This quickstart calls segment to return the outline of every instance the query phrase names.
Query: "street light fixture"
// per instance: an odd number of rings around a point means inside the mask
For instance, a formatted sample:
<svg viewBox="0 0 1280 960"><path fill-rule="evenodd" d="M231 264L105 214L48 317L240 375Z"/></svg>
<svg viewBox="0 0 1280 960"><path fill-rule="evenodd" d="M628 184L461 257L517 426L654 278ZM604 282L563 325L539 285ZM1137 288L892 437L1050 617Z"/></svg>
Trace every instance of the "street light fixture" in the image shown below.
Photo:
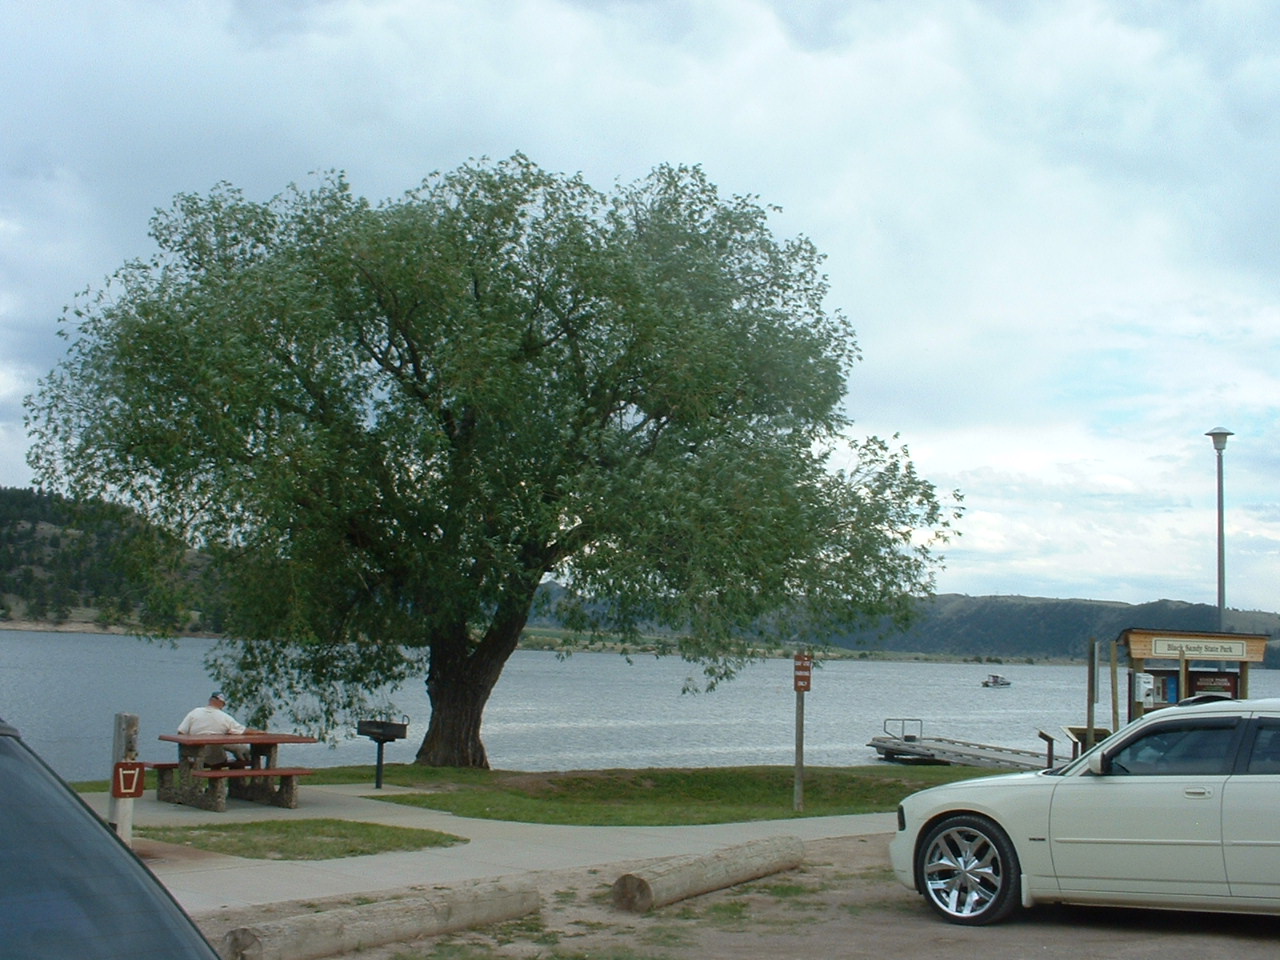
<svg viewBox="0 0 1280 960"><path fill-rule="evenodd" d="M1204 434L1211 438L1216 453L1217 471L1217 589L1218 631L1223 633L1225 616L1225 563L1224 554L1225 546L1224 523L1223 468L1223 454L1229 437L1234 433L1223 427L1215 427Z"/></svg>

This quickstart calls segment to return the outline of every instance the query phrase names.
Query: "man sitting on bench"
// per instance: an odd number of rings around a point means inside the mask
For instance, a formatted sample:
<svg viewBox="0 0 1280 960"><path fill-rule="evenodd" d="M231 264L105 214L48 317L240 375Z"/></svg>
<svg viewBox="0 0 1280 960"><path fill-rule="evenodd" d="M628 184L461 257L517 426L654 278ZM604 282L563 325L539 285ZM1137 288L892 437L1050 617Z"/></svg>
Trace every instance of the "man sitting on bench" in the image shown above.
<svg viewBox="0 0 1280 960"><path fill-rule="evenodd" d="M215 691L210 697L207 705L195 708L186 715L179 725L177 732L184 735L203 736L236 735L252 731L223 710L227 700L221 691ZM204 746L204 762L208 765L220 765L228 762L227 751L235 755L239 765L247 766L251 763L250 750L247 744L233 744L224 748L216 745Z"/></svg>

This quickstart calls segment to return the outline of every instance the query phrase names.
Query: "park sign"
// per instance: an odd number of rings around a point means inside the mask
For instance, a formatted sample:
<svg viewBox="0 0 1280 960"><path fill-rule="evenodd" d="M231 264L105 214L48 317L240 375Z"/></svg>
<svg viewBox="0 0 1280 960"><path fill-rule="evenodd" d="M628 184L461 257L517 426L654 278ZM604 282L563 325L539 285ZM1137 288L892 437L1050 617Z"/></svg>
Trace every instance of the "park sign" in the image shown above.
<svg viewBox="0 0 1280 960"><path fill-rule="evenodd" d="M1184 660L1211 660L1241 662L1263 662L1269 636L1257 634L1198 633L1163 630L1148 630L1132 628L1122 632L1121 641L1127 641L1131 658L1138 659Z"/></svg>

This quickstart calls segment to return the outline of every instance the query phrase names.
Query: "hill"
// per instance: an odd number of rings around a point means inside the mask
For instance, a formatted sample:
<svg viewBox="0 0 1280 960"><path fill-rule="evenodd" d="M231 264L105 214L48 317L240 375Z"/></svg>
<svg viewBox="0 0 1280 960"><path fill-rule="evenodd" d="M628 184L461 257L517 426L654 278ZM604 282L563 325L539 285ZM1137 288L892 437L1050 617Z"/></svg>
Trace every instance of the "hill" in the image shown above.
<svg viewBox="0 0 1280 960"><path fill-rule="evenodd" d="M77 503L60 496L27 489L0 487L0 623L18 621L77 629L128 629L147 624L196 632L218 632L221 604L199 582L203 563L195 552L179 575L188 584L187 597L205 613L190 613L179 607L176 591L150 589L136 574L134 559L153 538L153 532L129 509L106 503Z"/></svg>
<svg viewBox="0 0 1280 960"><path fill-rule="evenodd" d="M188 632L219 633L224 607L213 587L200 581L200 555L193 554L186 575L188 596L201 613L159 608L157 598L131 577L129 557L143 528L135 514L111 505L81 505L38 491L0 487L0 622L22 621L78 629L129 628L149 618ZM901 633L872 628L823 639L842 647L900 655L919 654L960 659L1084 659L1090 639L1111 640L1127 627L1211 631L1216 626L1216 606L1166 600L1134 605L1109 601L945 594L921 601L916 623ZM1227 630L1280 637L1280 614L1228 610ZM553 607L561 587L549 583L544 590L545 610ZM542 613L530 618L530 626L560 627L554 619ZM1272 665L1280 666L1279 647Z"/></svg>
<svg viewBox="0 0 1280 960"><path fill-rule="evenodd" d="M898 653L925 653L957 658L984 658L1084 659L1091 640L1112 640L1128 627L1208 632L1217 630L1217 606L1164 599L1141 604L1091 600L945 594L921 601L917 621L906 630L894 633L873 628L850 633L832 640L837 646ZM1280 615L1270 612L1227 610L1225 628L1227 632L1265 634L1280 639Z"/></svg>

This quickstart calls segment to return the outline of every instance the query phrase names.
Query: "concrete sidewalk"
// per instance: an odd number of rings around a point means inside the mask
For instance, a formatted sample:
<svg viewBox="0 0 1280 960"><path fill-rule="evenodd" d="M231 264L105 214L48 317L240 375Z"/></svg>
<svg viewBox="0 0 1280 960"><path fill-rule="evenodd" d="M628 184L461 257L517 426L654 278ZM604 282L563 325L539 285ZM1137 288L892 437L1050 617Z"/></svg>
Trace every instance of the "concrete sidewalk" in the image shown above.
<svg viewBox="0 0 1280 960"><path fill-rule="evenodd" d="M627 827L554 826L461 818L440 812L367 798L379 793L370 785L302 785L299 808L291 810L233 799L223 814L158 802L153 793L132 803L134 826L161 825L197 826L206 823L332 818L437 830L465 838L468 842L450 847L321 861L267 861L225 856L138 841L134 846L147 864L190 914L216 910L311 898L377 893L417 885L514 876L532 871L601 866L620 862L707 852L761 837L785 835L807 840L889 833L895 829L894 816L888 813L695 826ZM107 794L88 794L83 798L105 819L108 802ZM384 785L381 795L415 792L405 788Z"/></svg>

